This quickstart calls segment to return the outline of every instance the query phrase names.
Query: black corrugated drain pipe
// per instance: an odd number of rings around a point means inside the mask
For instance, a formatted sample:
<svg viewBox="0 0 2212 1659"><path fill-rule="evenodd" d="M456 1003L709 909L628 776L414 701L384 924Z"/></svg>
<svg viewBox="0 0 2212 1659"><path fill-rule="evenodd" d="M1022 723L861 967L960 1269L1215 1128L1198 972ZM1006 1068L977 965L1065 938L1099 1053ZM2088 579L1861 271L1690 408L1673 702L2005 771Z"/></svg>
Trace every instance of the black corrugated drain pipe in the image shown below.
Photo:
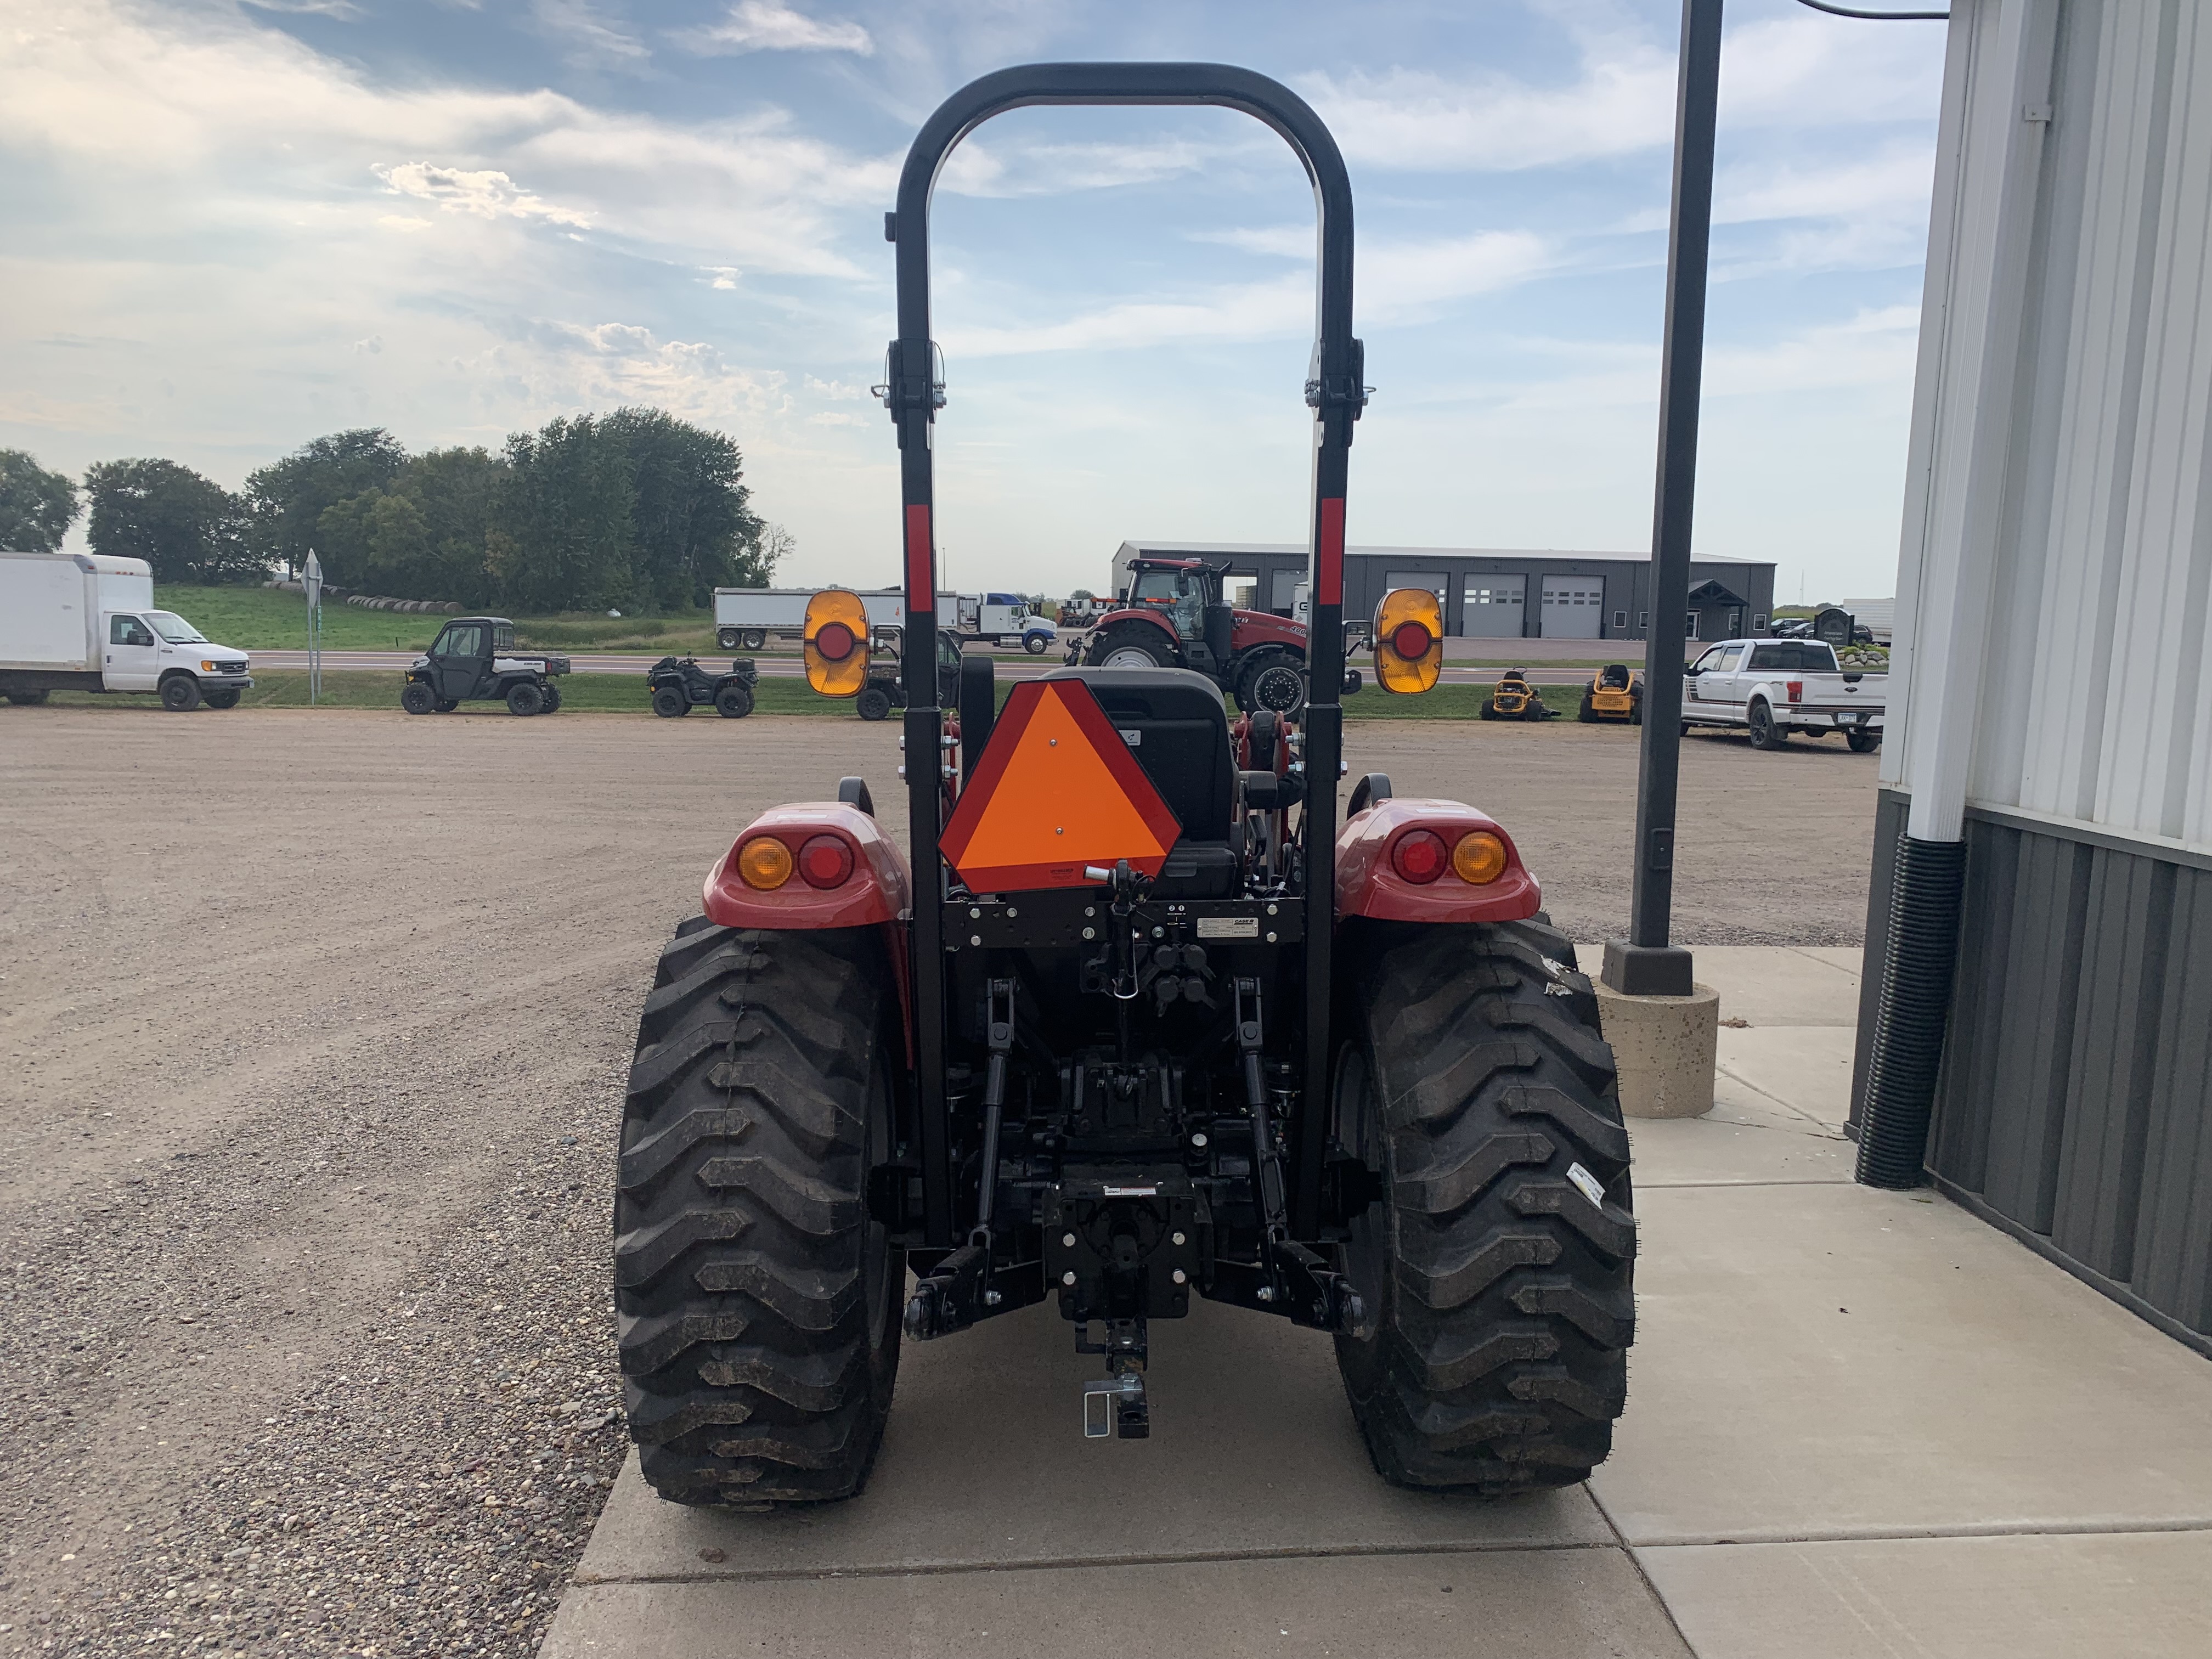
<svg viewBox="0 0 2212 1659"><path fill-rule="evenodd" d="M1966 858L1965 842L1923 842L1901 833L1890 901L1881 992L1860 1129L1856 1180L1881 1188L1903 1189L1923 1185L1925 1151L1953 987Z"/></svg>

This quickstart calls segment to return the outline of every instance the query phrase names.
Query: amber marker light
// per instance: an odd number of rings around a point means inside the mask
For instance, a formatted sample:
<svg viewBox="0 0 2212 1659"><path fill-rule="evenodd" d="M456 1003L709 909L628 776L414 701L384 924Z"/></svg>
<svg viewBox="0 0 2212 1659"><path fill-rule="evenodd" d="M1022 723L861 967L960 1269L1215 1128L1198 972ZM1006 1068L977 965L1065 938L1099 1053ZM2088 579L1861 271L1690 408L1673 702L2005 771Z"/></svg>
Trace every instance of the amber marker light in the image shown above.
<svg viewBox="0 0 2212 1659"><path fill-rule="evenodd" d="M803 657L809 684L817 693L836 697L859 696L868 682L869 654L866 646L869 625L864 603L849 590L831 589L816 592L809 600L804 625Z"/></svg>
<svg viewBox="0 0 2212 1659"><path fill-rule="evenodd" d="M1462 836L1453 848L1451 860L1453 870L1461 879L1473 884L1488 884L1497 880L1504 872L1509 859L1502 838L1488 831L1476 830Z"/></svg>
<svg viewBox="0 0 2212 1659"><path fill-rule="evenodd" d="M769 836L758 836L745 842L738 854L738 874L747 886L757 890L771 891L782 887L793 875L795 863L789 849L781 841Z"/></svg>
<svg viewBox="0 0 2212 1659"><path fill-rule="evenodd" d="M1441 607L1436 593L1425 588L1394 589L1379 603L1373 620L1374 659L1377 684L1387 691L1406 695L1425 692L1437 683L1443 659L1443 624Z"/></svg>

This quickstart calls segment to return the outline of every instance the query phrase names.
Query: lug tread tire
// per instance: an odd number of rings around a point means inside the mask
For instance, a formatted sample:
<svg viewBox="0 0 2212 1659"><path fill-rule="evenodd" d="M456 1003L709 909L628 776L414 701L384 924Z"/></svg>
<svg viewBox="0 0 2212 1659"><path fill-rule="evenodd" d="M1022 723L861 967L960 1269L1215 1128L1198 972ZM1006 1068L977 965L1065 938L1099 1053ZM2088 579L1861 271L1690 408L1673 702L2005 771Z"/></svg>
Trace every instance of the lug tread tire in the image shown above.
<svg viewBox="0 0 2212 1659"><path fill-rule="evenodd" d="M863 1196L871 1117L885 1133L897 1015L888 962L876 929L782 933L724 928L696 916L682 925L662 955L641 1014L618 1165L614 1248L619 1355L628 1415L646 1480L666 1499L692 1504L814 1502L849 1497L863 1486L881 1437L897 1361L904 1261L866 1215Z"/></svg>
<svg viewBox="0 0 2212 1659"><path fill-rule="evenodd" d="M1352 1021L1364 1035L1385 1164L1385 1282L1373 1337L1337 1339L1347 1390L1377 1471L1395 1484L1498 1497L1578 1483L1606 1457L1626 1395L1626 1357L1635 1328L1632 1269L1638 1240L1613 1056L1600 1034L1596 1000L1566 938L1540 920L1478 927L1363 923L1354 947L1364 956ZM1566 1173L1578 1163L1605 1188L1603 1206L1593 1205Z"/></svg>

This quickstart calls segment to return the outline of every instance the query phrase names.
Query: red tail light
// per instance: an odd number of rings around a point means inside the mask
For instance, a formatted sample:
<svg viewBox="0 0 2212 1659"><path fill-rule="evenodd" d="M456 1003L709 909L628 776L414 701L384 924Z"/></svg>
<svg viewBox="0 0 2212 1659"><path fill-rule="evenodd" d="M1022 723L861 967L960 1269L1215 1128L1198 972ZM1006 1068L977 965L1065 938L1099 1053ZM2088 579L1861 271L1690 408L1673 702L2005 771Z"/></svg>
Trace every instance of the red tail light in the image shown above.
<svg viewBox="0 0 2212 1659"><path fill-rule="evenodd" d="M1391 635L1391 648L1397 655L1411 663L1419 663L1427 653L1433 641L1428 629L1419 622L1407 622L1400 625Z"/></svg>
<svg viewBox="0 0 2212 1659"><path fill-rule="evenodd" d="M809 885L817 889L831 889L842 884L850 877L855 862L850 845L840 836L823 834L810 837L799 848L797 862L799 873Z"/></svg>
<svg viewBox="0 0 2212 1659"><path fill-rule="evenodd" d="M855 634L842 623L833 622L825 624L818 630L814 642L816 650L825 660L840 663L851 656L857 644Z"/></svg>
<svg viewBox="0 0 2212 1659"><path fill-rule="evenodd" d="M1802 701L1803 692L1803 682L1796 680L1785 682L1788 700L1794 704Z"/></svg>
<svg viewBox="0 0 2212 1659"><path fill-rule="evenodd" d="M1442 838L1427 830L1413 830L1400 836L1391 849L1391 865L1400 878L1419 885L1434 882L1449 865L1449 854Z"/></svg>

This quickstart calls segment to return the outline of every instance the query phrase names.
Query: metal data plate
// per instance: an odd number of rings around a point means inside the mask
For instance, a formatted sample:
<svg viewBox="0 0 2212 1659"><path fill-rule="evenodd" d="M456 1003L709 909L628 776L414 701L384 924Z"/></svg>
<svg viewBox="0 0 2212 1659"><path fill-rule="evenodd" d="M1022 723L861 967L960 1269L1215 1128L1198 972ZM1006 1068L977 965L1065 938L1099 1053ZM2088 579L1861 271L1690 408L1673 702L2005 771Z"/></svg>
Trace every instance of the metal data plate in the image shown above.
<svg viewBox="0 0 2212 1659"><path fill-rule="evenodd" d="M1062 890L951 902L944 907L944 936L949 947L1018 948L1079 948L1106 939L1112 925L1109 902L1102 892ZM1155 899L1137 906L1132 919L1139 939L1151 939L1158 928L1162 937L1217 943L1284 944L1303 939L1303 904L1287 899Z"/></svg>

